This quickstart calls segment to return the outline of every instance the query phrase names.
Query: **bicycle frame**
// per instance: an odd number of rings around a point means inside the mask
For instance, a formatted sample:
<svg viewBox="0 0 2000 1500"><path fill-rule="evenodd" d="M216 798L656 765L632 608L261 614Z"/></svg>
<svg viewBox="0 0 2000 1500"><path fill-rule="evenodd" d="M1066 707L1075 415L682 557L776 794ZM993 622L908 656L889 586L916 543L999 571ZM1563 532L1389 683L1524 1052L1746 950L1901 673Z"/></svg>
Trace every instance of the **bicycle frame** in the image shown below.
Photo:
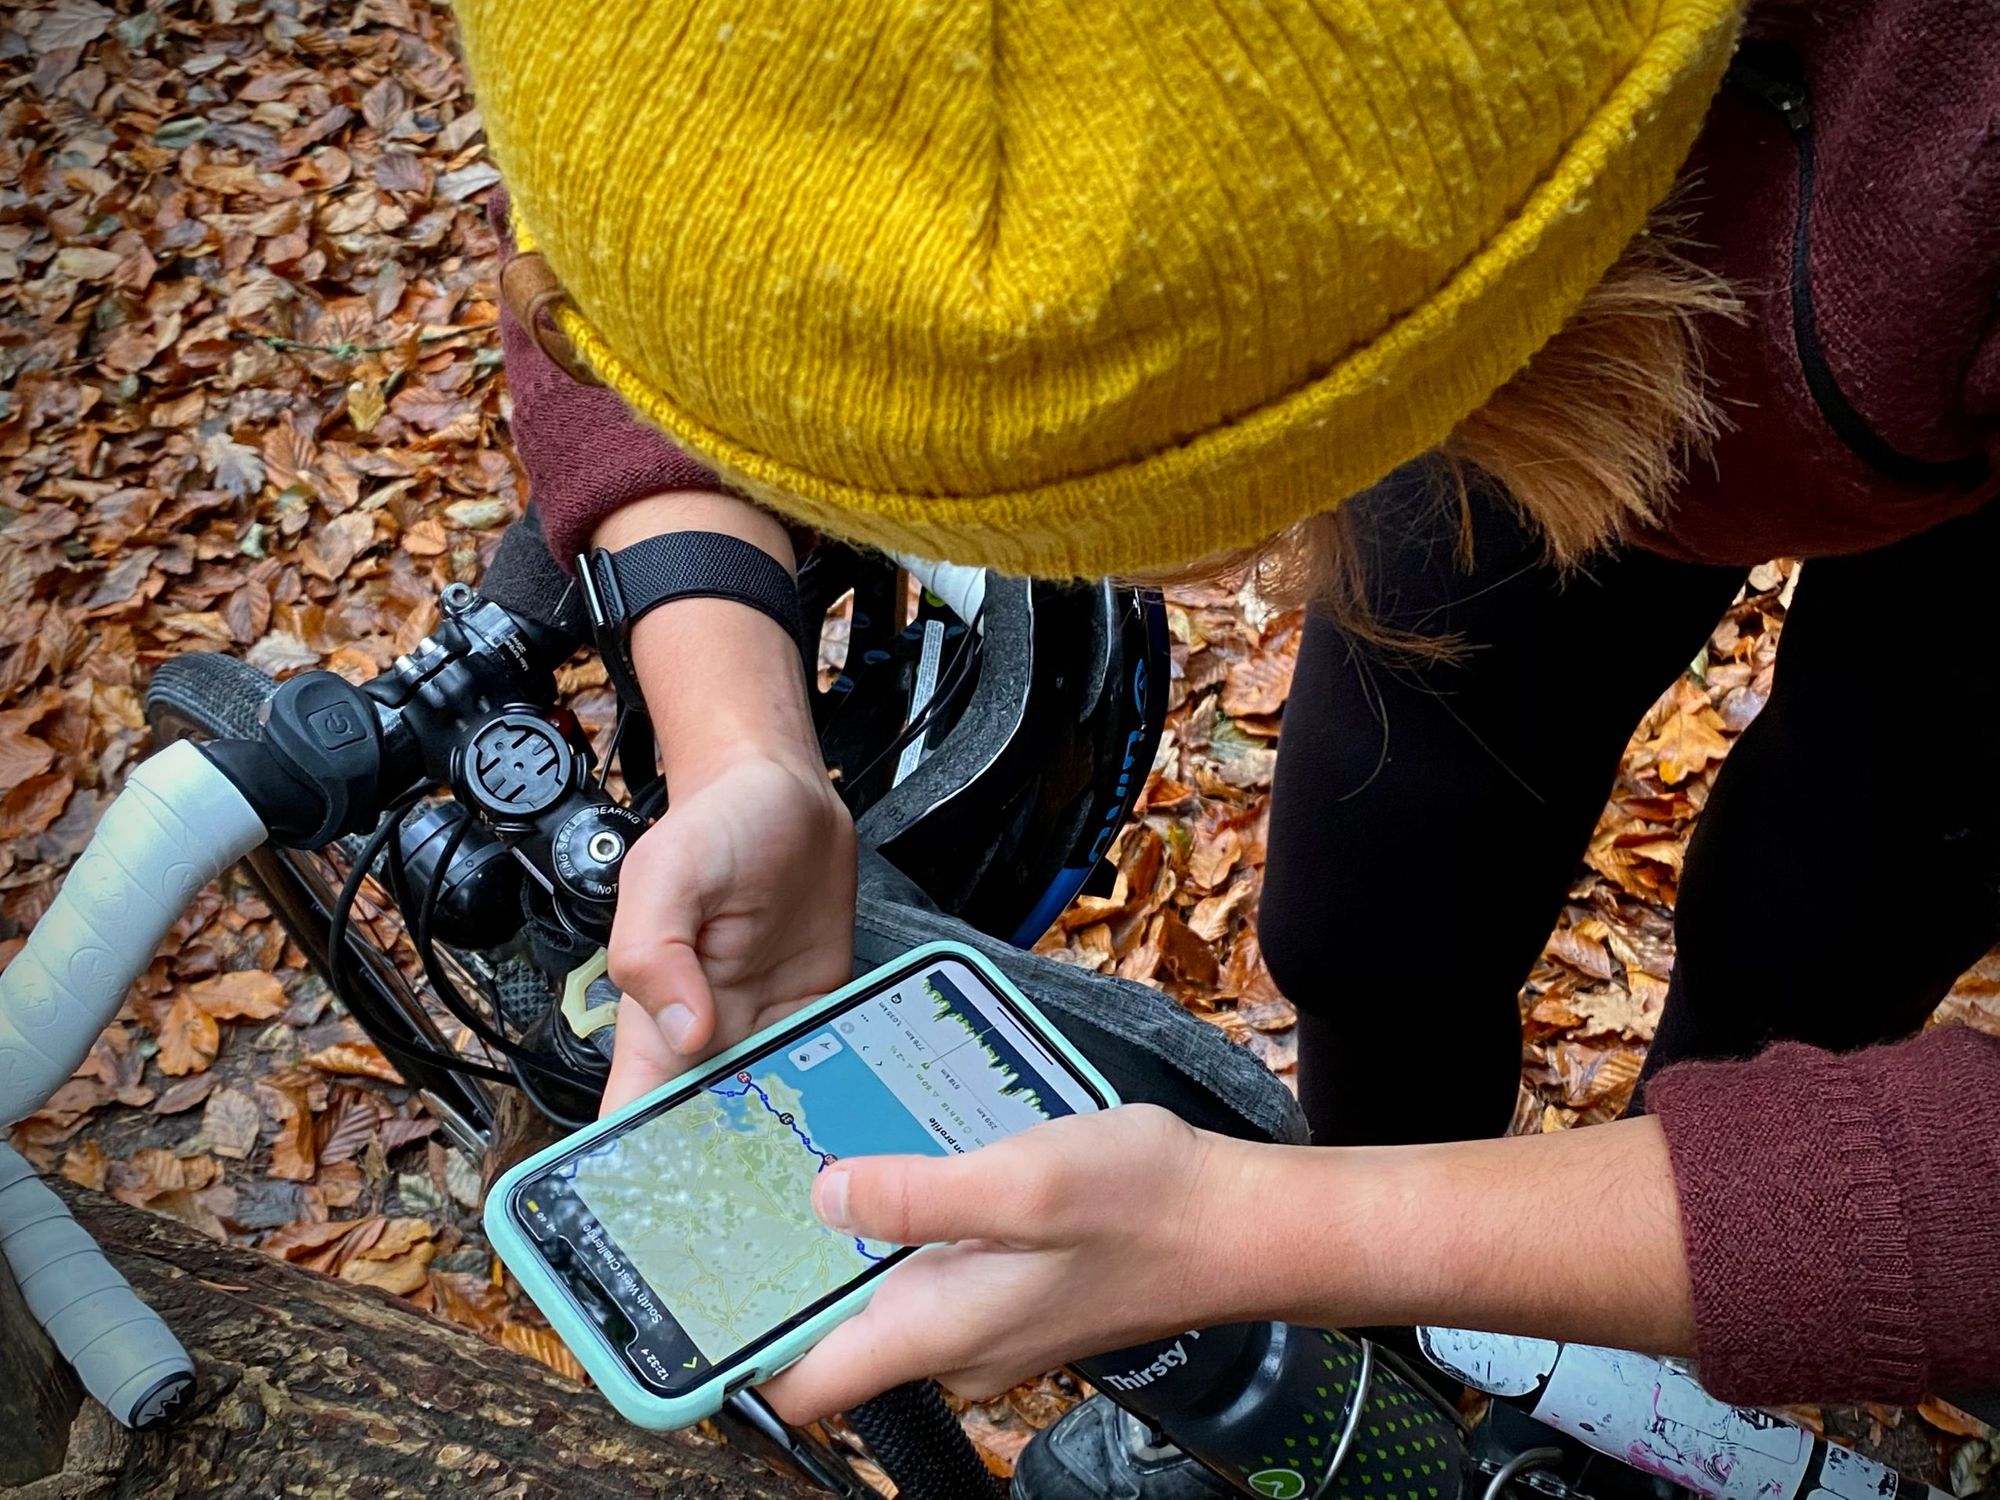
<svg viewBox="0 0 2000 1500"><path fill-rule="evenodd" d="M1430 1326L1419 1331L1420 1346L1431 1361L1452 1377L1526 1410L1534 1419L1607 1457L1715 1500L1949 1500L1943 1493L1821 1438L1776 1413L1724 1403L1706 1392L1685 1365L1628 1351Z"/></svg>

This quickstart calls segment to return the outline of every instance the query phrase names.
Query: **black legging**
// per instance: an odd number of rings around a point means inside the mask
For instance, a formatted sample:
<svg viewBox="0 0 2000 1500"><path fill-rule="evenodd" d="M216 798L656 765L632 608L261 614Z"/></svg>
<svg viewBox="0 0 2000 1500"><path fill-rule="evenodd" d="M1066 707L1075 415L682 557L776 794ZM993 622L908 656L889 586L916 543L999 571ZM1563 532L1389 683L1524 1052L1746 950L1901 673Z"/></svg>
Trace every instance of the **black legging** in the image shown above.
<svg viewBox="0 0 2000 1500"><path fill-rule="evenodd" d="M1300 1009L1300 1098L1320 1143L1352 1144L1471 1138L1502 1132L1515 1106L1520 1048L1516 994L1556 919L1636 721L1691 661L1744 579L1742 570L1691 565L1633 549L1595 562L1584 576L1561 577L1505 505L1475 500L1471 570L1456 555L1456 522L1412 479L1360 501L1379 613L1391 623L1460 636L1470 649L1456 661L1399 667L1355 649L1324 619L1310 622L1283 727L1259 932L1275 980ZM1731 751L1698 824L1680 881L1676 967L1647 1070L1686 1056L1746 1055L1781 1036L1846 1048L1910 1032L2000 932L2000 599L2000 506L1867 555L1812 561L1793 596L1769 704Z"/></svg>

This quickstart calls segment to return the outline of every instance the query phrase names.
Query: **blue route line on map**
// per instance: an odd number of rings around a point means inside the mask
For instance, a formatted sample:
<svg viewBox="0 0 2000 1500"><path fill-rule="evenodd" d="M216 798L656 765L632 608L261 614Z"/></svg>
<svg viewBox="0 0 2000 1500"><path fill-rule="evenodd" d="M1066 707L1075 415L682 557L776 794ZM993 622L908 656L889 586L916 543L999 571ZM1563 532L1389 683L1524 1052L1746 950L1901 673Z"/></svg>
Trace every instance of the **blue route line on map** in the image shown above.
<svg viewBox="0 0 2000 1500"><path fill-rule="evenodd" d="M719 1085L711 1086L709 1092L725 1098L740 1099L753 1091L767 1112L787 1126L806 1148L820 1158L819 1172L825 1170L827 1153L816 1147L809 1137L791 1120L785 1118L783 1113L774 1108L766 1092L753 1081L746 1081L742 1090L731 1092ZM879 1262L886 1258L868 1251L862 1237L854 1236L853 1241L857 1252L870 1262Z"/></svg>

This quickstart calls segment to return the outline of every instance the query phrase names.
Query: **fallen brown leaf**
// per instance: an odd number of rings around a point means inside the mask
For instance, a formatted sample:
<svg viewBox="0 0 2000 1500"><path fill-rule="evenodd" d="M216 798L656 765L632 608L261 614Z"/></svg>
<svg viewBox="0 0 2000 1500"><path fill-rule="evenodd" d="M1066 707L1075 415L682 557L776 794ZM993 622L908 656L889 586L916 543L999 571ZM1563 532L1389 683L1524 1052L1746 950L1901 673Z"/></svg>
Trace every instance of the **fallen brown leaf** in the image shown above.
<svg viewBox="0 0 2000 1500"><path fill-rule="evenodd" d="M179 1076L205 1069L214 1061L220 1046L220 1034L214 1018L201 1009L190 994L184 993L173 1002L160 1028L157 1061L162 1071L170 1075Z"/></svg>
<svg viewBox="0 0 2000 1500"><path fill-rule="evenodd" d="M106 1184L109 1163L103 1150L93 1139L71 1147L64 1155L60 1171L64 1178L85 1188L95 1191L102 1191Z"/></svg>
<svg viewBox="0 0 2000 1500"><path fill-rule="evenodd" d="M351 1208L360 1198L364 1189L364 1183L360 1167L351 1160L328 1164L323 1162L313 1184L330 1208Z"/></svg>
<svg viewBox="0 0 2000 1500"><path fill-rule="evenodd" d="M74 781L70 771L58 769L25 778L8 789L0 799L0 839L16 839L43 832L59 815L74 789Z"/></svg>
<svg viewBox="0 0 2000 1500"><path fill-rule="evenodd" d="M433 1309L440 1314L489 1338L498 1339L510 1308L510 1301L504 1289L487 1278L464 1272L431 1272L429 1278Z"/></svg>
<svg viewBox="0 0 2000 1500"><path fill-rule="evenodd" d="M1212 837L1197 841L1189 859L1187 872L1190 884L1197 889L1213 891L1221 887L1235 868L1243 853L1241 836L1234 827L1222 827Z"/></svg>
<svg viewBox="0 0 2000 1500"><path fill-rule="evenodd" d="M304 543L300 550L301 565L310 573L330 582L341 578L357 556L371 545L374 534L374 521L372 515L351 512L335 517Z"/></svg>
<svg viewBox="0 0 2000 1500"><path fill-rule="evenodd" d="M145 1207L164 1194L201 1189L216 1181L221 1172L220 1163L212 1156L181 1157L163 1148L141 1148L122 1160L113 1160L108 1164L106 1176L109 1191L122 1201L137 1207Z"/></svg>
<svg viewBox="0 0 2000 1500"><path fill-rule="evenodd" d="M115 1090L97 1076L84 1076L80 1074L60 1086L36 1113L35 1117L60 1125L68 1125L80 1120L116 1097Z"/></svg>
<svg viewBox="0 0 2000 1500"><path fill-rule="evenodd" d="M1564 1104L1577 1110L1605 1104L1621 1108L1637 1083L1642 1061L1641 1054L1629 1048L1595 1049L1564 1041L1554 1049L1555 1072L1562 1088Z"/></svg>
<svg viewBox="0 0 2000 1500"><path fill-rule="evenodd" d="M429 1264L437 1252L433 1226L421 1218L403 1217L381 1221L381 1231L365 1239L359 1235L352 1237L336 1274L342 1279L373 1286L398 1294L408 1294L426 1283Z"/></svg>
<svg viewBox="0 0 2000 1500"><path fill-rule="evenodd" d="M1552 933L1545 949L1550 956L1595 979L1610 980L1616 968L1603 940L1582 935L1573 928L1564 926Z"/></svg>
<svg viewBox="0 0 2000 1500"><path fill-rule="evenodd" d="M1654 758L1660 782L1672 788L1726 755L1730 744L1722 732L1722 722L1701 693L1684 680L1678 687L1674 707L1653 740L1644 747Z"/></svg>
<svg viewBox="0 0 2000 1500"><path fill-rule="evenodd" d="M1115 960L1114 971L1120 978L1143 983L1153 980L1163 959L1163 929L1168 915L1160 911L1145 919L1140 930L1143 935Z"/></svg>
<svg viewBox="0 0 2000 1500"><path fill-rule="evenodd" d="M54 748L34 737L16 730L0 727L0 783L13 785L42 773L55 760Z"/></svg>
<svg viewBox="0 0 2000 1500"><path fill-rule="evenodd" d="M186 994L201 1011L216 1019L270 1019L282 1013L286 1004L283 988L274 974L253 970L243 970L218 975L190 986Z"/></svg>
<svg viewBox="0 0 2000 1500"><path fill-rule="evenodd" d="M276 1124L269 1175L287 1180L306 1181L314 1176L317 1166L313 1115L307 1093L302 1086L277 1084L267 1080L256 1085L265 1111Z"/></svg>
<svg viewBox="0 0 2000 1500"><path fill-rule="evenodd" d="M500 1332L500 1341L503 1346L540 1362L558 1374L578 1383L586 1381L586 1372L552 1329L509 1322Z"/></svg>
<svg viewBox="0 0 2000 1500"><path fill-rule="evenodd" d="M1941 1431L1960 1438L1986 1438L1993 1435L1993 1429L1979 1419L1938 1397L1926 1397L1918 1403L1917 1412L1924 1420Z"/></svg>
<svg viewBox="0 0 2000 1500"><path fill-rule="evenodd" d="M374 1098L358 1088L343 1086L335 1091L326 1110L318 1117L316 1128L318 1158L323 1165L347 1161L363 1151L377 1135L380 1116Z"/></svg>
<svg viewBox="0 0 2000 1500"><path fill-rule="evenodd" d="M233 1088L222 1088L211 1095L204 1110L202 1128L210 1143L210 1148L219 1156L240 1160L246 1158L254 1148L262 1129L263 1117L256 1100L243 1091Z"/></svg>
<svg viewBox="0 0 2000 1500"><path fill-rule="evenodd" d="M344 1041L332 1044L304 1058L305 1065L330 1073L371 1077L398 1084L404 1081L372 1041Z"/></svg>
<svg viewBox="0 0 2000 1500"><path fill-rule="evenodd" d="M425 517L417 521L402 533L399 544L404 551L419 557L433 557L441 555L447 550L449 543L447 532L442 522L435 517Z"/></svg>
<svg viewBox="0 0 2000 1500"><path fill-rule="evenodd" d="M358 1221L295 1222L272 1231L259 1244L260 1249L276 1258L299 1261L311 1257L342 1240L355 1229Z"/></svg>
<svg viewBox="0 0 2000 1500"><path fill-rule="evenodd" d="M1263 963L1260 944L1254 930L1245 928L1236 938L1219 980L1218 993L1244 1001L1264 1001L1284 998Z"/></svg>
<svg viewBox="0 0 2000 1500"><path fill-rule="evenodd" d="M206 1071L177 1081L162 1091L151 1105L152 1112L159 1115L170 1115L183 1112L205 1102L216 1086L218 1081L213 1073Z"/></svg>
<svg viewBox="0 0 2000 1500"><path fill-rule="evenodd" d="M1296 662L1295 653L1266 652L1254 655L1229 667L1223 682L1220 703L1223 713L1235 720L1251 715L1273 715L1282 708L1289 693Z"/></svg>
<svg viewBox="0 0 2000 1500"><path fill-rule="evenodd" d="M1187 925L1194 934L1206 943L1218 944L1227 936L1238 913L1253 903L1256 892L1255 879L1239 879L1222 893L1199 900L1187 916Z"/></svg>
<svg viewBox="0 0 2000 1500"><path fill-rule="evenodd" d="M351 422L358 431L364 434L371 432L384 414L387 404L379 381L371 379L351 383L346 389L346 408Z"/></svg>
<svg viewBox="0 0 2000 1500"><path fill-rule="evenodd" d="M1166 968L1178 978L1203 988L1214 987L1220 976L1220 968L1211 945L1195 934L1173 910L1159 913L1160 929L1159 942Z"/></svg>
<svg viewBox="0 0 2000 1500"><path fill-rule="evenodd" d="M1657 1028L1665 986L1652 980L1650 986L1629 991L1616 985L1606 985L1580 991L1571 997L1570 1003L1577 1015L1573 1024L1581 1035L1617 1035L1640 1041L1650 1040ZM1651 977L1640 974L1632 977L1644 984Z"/></svg>

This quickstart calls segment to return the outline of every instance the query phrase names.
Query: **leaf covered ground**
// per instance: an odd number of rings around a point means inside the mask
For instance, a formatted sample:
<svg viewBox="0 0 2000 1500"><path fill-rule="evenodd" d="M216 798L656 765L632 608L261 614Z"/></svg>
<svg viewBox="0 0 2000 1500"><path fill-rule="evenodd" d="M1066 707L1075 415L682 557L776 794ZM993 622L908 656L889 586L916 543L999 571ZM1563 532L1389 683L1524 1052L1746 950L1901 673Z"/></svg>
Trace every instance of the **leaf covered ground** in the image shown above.
<svg viewBox="0 0 2000 1500"><path fill-rule="evenodd" d="M199 4L55 0L0 12L0 960L13 955L147 740L141 693L154 666L182 650L231 651L276 676L319 666L364 680L428 632L444 582L473 581L526 491L509 449L484 196L497 180L444 9L418 0L206 0ZM576 1365L502 1273L477 1229L480 1168L450 1147L239 876L199 897L77 1076L12 1138L39 1165L248 1246L407 1297L561 1369ZM1254 936L1271 774L1301 623L1246 594L1193 587L1172 595L1174 673L1168 734L1108 895L1080 900L1042 946L1063 960L1156 985L1286 1076L1295 1066L1292 1009L1265 973ZM1719 760L1764 701L1794 569L1762 568L1703 656L1639 727L1562 919L1520 996L1526 1034L1517 1131L1557 1129L1611 1117L1624 1105L1656 1021L1672 957L1670 910L1684 842ZM1858 1418L1938 1452L1961 1493L1979 1486L1996 1451L1991 1435L1939 1406L1920 1424L1886 1411ZM1065 1381L1044 1381L964 1414L996 1470L1073 1398ZM1958 986L1946 1012L2000 1029L2000 967L1983 966ZM612 706L600 670L585 662L566 675L581 717L601 727ZM1477 900L1476 878L1443 871L1431 899L1447 932L1453 902ZM1423 1058L1383 1058L1410 1076L1410 1109L1424 1108ZM1551 664L1551 714L1561 707L1560 664Z"/></svg>

